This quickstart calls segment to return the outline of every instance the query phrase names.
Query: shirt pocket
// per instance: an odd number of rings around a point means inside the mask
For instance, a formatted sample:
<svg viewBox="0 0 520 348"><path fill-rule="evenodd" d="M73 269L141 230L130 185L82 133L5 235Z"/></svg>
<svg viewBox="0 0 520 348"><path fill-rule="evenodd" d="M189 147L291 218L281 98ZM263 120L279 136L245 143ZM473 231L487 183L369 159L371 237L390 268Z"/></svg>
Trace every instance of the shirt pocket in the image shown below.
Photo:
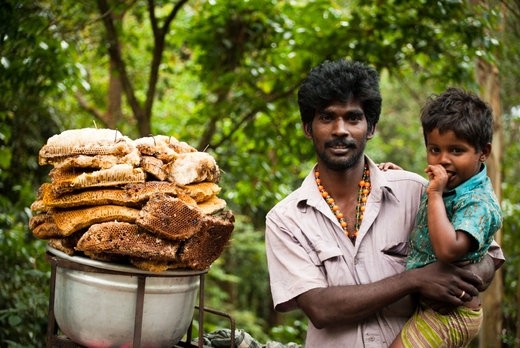
<svg viewBox="0 0 520 348"><path fill-rule="evenodd" d="M336 245L331 244L321 240L315 243L312 243L312 248L308 251L309 256L312 261L316 266L323 267L326 261L333 261L337 259L333 259L343 255L340 248Z"/></svg>
<svg viewBox="0 0 520 348"><path fill-rule="evenodd" d="M346 282L344 266L341 266L345 263L342 250L336 245L324 241L320 241L312 245L313 251L310 256L315 265L320 269L329 286L342 285L347 284Z"/></svg>
<svg viewBox="0 0 520 348"><path fill-rule="evenodd" d="M389 267L393 269L396 273L400 273L404 271L406 266L406 262L407 258L409 245L407 241L405 242L397 242L384 246L381 250L384 259Z"/></svg>
<svg viewBox="0 0 520 348"><path fill-rule="evenodd" d="M317 258L319 263L322 264L328 261L333 261L333 259L338 257L343 256L341 249L336 245L331 244L324 241L321 241L313 245L314 249L315 249Z"/></svg>

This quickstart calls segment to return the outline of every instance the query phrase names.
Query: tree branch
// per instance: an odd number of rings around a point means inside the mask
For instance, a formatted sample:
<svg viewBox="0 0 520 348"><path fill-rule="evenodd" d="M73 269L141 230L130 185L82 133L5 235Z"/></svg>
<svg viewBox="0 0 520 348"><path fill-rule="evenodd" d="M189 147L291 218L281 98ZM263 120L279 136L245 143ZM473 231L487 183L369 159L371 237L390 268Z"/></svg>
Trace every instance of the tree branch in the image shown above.
<svg viewBox="0 0 520 348"><path fill-rule="evenodd" d="M153 33L156 40L160 35L159 31L160 31L155 13L155 4L154 0L148 0L148 10Z"/></svg>
<svg viewBox="0 0 520 348"><path fill-rule="evenodd" d="M75 92L75 96L81 108L85 110L93 116L104 123L105 124L107 123L104 117L104 114L97 109L91 106L86 100L80 92Z"/></svg>
<svg viewBox="0 0 520 348"><path fill-rule="evenodd" d="M155 4L154 0L148 0L148 10L152 27L152 30L154 34L154 47L152 60L150 68L150 74L144 109L144 116L149 123L151 120L151 113L155 95L159 72L159 67L161 62L165 44L165 36L172 21L176 16L180 8L189 0L181 0L177 2L171 12L166 19L161 29L159 26L155 13Z"/></svg>
<svg viewBox="0 0 520 348"><path fill-rule="evenodd" d="M519 10L520 10L520 8L516 10L505 0L501 0L500 2L518 19L520 19L520 11L516 11ZM520 7L518 3L516 5Z"/></svg>
<svg viewBox="0 0 520 348"><path fill-rule="evenodd" d="M97 0L98 5L102 18L104 24L107 31L107 36L109 45L108 50L110 57L114 62L120 75L121 83L129 104L139 124L140 133L144 124L145 129L147 121L136 97L131 83L126 70L126 66L123 60L120 48L120 44L117 31L114 24L111 16L107 15L111 10L106 0Z"/></svg>
<svg viewBox="0 0 520 348"><path fill-rule="evenodd" d="M168 28L170 24L176 16L177 14L184 4L188 2L190 0L180 0L174 7L174 8L167 18L166 19L163 28L164 29Z"/></svg>
<svg viewBox="0 0 520 348"><path fill-rule="evenodd" d="M258 107L253 109L242 117L242 118L228 134L223 136L223 138L212 148L217 148L221 146L231 138L234 133L239 130L242 125L253 118L253 117L264 108ZM294 91L298 88L300 84L303 79L301 81L293 85L285 91L279 94L270 94L265 96L266 103L273 102L282 98L292 95Z"/></svg>
<svg viewBox="0 0 520 348"><path fill-rule="evenodd" d="M201 150L207 147L216 131L216 125L219 119L218 113L212 113L211 117L210 115L209 125L206 127L197 147L197 149ZM226 90L222 89L218 92L216 101L213 105L215 110L218 105L224 102L229 91L229 88L224 89Z"/></svg>
<svg viewBox="0 0 520 348"><path fill-rule="evenodd" d="M223 138L215 145L211 147L215 148L219 148L221 146L231 138L234 133L236 133L245 122L253 118L262 108L258 107L258 108L253 109L242 117L242 119L236 124L235 128L228 133L228 134L223 136Z"/></svg>

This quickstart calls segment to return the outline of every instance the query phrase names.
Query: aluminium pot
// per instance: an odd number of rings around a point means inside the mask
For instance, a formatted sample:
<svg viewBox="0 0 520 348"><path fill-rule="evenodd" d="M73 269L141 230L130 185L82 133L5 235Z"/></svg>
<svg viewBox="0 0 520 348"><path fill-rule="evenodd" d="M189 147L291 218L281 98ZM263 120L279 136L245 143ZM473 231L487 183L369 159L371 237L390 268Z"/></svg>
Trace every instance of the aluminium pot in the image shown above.
<svg viewBox="0 0 520 348"><path fill-rule="evenodd" d="M159 274L139 269L133 266L99 261L80 256L70 256L47 245L47 250L56 257L97 268L95 273L57 266L54 296L54 315L59 328L71 341L86 347L133 347L138 281L138 276L146 275L145 284L140 347L161 347L170 348L179 342L187 331L191 323L200 282L200 275L208 272L185 269L167 270Z"/></svg>

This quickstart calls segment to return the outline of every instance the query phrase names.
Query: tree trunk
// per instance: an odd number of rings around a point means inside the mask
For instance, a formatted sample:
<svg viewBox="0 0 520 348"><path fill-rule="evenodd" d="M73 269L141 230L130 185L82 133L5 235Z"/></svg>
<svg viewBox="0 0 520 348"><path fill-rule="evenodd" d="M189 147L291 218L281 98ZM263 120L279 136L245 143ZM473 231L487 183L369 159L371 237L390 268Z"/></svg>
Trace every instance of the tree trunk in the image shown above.
<svg viewBox="0 0 520 348"><path fill-rule="evenodd" d="M110 57L111 64L115 66L119 74L120 87L126 96L127 101L133 112L138 126L139 135L142 137L151 135L151 125L152 109L155 96L156 85L158 80L159 68L165 45L165 37L168 32L170 24L175 18L178 12L188 0L179 0L164 21L163 26L160 27L155 14L155 4L153 0L148 0L148 9L154 37L154 47L147 93L145 102L143 107L136 97L133 86L127 71L125 62L121 53L121 46L117 29L112 16L113 9L109 5L107 0L97 0L98 7L107 32L108 46L108 53Z"/></svg>
<svg viewBox="0 0 520 348"><path fill-rule="evenodd" d="M519 312L520 314L520 286L517 286L517 317L516 334L516 339L515 341L516 343L514 347L516 348L520 348L520 317L518 314ZM520 284L520 272L518 275L517 284Z"/></svg>
<svg viewBox="0 0 520 348"><path fill-rule="evenodd" d="M476 66L476 79L481 88L481 98L490 104L493 110L494 118L494 134L491 155L486 162L488 172L487 173L491 180L495 192L499 201L502 201L500 161L503 153L502 118L500 103L500 85L498 77L498 68L482 60L478 60ZM484 320L479 339L479 347L483 348L488 347L501 347L502 316L502 300L504 296L502 273L500 269L495 274L494 280L488 289L481 295L484 315ZM502 232L500 229L495 236L497 243L501 244L502 236Z"/></svg>
<svg viewBox="0 0 520 348"><path fill-rule="evenodd" d="M121 46L112 11L107 1L108 0L97 0L98 6L101 16L104 25L107 33L108 48L108 52L111 64L114 64L117 69L122 89L138 123L139 131L149 136L150 131L149 118L147 118L142 108L135 95L133 86L127 73L126 66L121 53ZM139 124L144 122L148 121L148 124Z"/></svg>
<svg viewBox="0 0 520 348"><path fill-rule="evenodd" d="M103 112L94 105L90 104L81 93L77 92L76 94L76 98L81 108L82 108L88 112L94 117L103 123L107 127L111 129L116 129L118 123L122 118L122 86L116 69L113 61L110 58L110 63L109 72L110 76L107 99L107 111Z"/></svg>
<svg viewBox="0 0 520 348"><path fill-rule="evenodd" d="M122 94L123 90L115 62L110 58L109 73L109 84L108 91L107 110L105 116L106 123L109 128L114 129L117 127L117 123L122 119Z"/></svg>

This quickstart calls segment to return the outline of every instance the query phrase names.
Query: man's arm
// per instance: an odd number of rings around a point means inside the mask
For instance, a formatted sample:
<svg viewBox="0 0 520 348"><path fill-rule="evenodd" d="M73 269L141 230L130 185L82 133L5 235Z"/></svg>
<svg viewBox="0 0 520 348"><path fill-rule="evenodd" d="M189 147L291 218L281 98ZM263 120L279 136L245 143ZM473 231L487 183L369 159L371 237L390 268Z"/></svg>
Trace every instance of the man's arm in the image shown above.
<svg viewBox="0 0 520 348"><path fill-rule="evenodd" d="M482 284L476 287L481 292L485 291L488 288L492 281L496 272L495 263L492 257L487 253L479 263L471 263L462 267L478 276L482 279Z"/></svg>
<svg viewBox="0 0 520 348"><path fill-rule="evenodd" d="M464 301L458 297L465 291L467 297L478 295L477 287L481 286L482 281L478 275L450 264L437 262L418 269L410 270L374 283L361 285L318 288L307 291L296 298L297 303L317 329L336 326L359 321L366 318L385 307L412 293L417 292L431 299L456 306L462 305Z"/></svg>

